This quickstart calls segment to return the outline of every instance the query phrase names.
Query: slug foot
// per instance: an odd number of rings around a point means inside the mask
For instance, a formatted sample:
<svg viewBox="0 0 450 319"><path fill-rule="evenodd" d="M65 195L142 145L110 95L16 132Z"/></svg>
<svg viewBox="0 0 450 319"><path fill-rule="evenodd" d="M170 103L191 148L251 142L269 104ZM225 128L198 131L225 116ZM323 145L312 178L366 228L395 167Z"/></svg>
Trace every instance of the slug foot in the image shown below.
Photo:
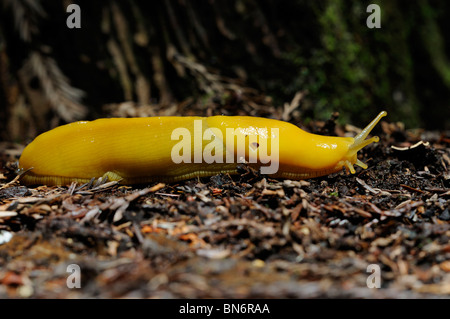
<svg viewBox="0 0 450 319"><path fill-rule="evenodd" d="M116 173L116 172L109 171L104 174L103 173L102 180L105 181L119 181L123 180L122 176Z"/></svg>

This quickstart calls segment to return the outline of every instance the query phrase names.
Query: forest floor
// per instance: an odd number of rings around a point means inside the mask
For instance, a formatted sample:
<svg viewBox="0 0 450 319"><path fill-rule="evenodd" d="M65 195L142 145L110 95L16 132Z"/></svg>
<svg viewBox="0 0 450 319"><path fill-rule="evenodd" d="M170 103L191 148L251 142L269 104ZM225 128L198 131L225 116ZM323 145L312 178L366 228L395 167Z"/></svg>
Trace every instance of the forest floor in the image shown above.
<svg viewBox="0 0 450 319"><path fill-rule="evenodd" d="M313 298L448 298L450 294L450 172L450 135L444 133L403 130L402 126L383 122L380 143L370 145L359 155L370 167L365 170L358 168L354 175L343 172L305 181L273 180L243 167L240 176L219 175L169 184L155 183L134 188L112 183L80 187L26 187L10 181L7 169L2 168L0 184L0 298ZM13 144L0 143L0 163L2 167L20 154L20 148ZM79 265L81 272L81 289L68 289L67 282L77 283L72 275L72 264ZM380 288L369 288L367 282L374 283L379 268ZM347 129L333 126L334 133L341 136Z"/></svg>

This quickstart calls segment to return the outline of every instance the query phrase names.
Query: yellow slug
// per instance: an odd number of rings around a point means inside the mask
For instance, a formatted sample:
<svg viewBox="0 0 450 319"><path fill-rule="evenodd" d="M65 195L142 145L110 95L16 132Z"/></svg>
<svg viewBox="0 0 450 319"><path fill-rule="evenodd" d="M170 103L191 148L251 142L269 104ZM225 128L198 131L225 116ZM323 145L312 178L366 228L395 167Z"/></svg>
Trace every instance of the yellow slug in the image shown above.
<svg viewBox="0 0 450 319"><path fill-rule="evenodd" d="M355 173L354 164L367 169L366 164L357 159L357 152L368 144L380 140L376 136L366 140L369 133L387 112L383 111L355 138L322 136L305 132L293 124L281 121L255 117L237 116L187 117L111 118L77 122L61 126L40 135L25 148L19 160L19 167L22 171L31 169L20 178L24 184L66 185L72 182L86 182L93 178L106 176L111 180L119 180L124 184L135 184L156 181L172 182L199 176L209 176L220 173L236 174L238 162L245 162L274 178L303 179L326 175L339 171L345 166L350 172Z"/></svg>

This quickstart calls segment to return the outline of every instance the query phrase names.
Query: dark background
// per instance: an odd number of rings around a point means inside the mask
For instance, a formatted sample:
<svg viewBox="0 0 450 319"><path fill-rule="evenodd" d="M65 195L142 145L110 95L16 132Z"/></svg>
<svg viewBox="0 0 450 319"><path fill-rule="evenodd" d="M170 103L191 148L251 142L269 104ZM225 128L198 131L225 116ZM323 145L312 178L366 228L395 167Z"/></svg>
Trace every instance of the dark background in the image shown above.
<svg viewBox="0 0 450 319"><path fill-rule="evenodd" d="M51 127L76 120L112 116L111 109L105 106L131 101L134 107L149 106L141 115L174 115L247 114L248 105L268 105L267 113L257 111L254 115L279 118L284 104L291 101L298 91L305 94L298 107L296 116L287 119L294 123L328 119L335 110L340 113L339 122L363 127L382 109L388 110L388 121L403 121L408 129L419 127L431 130L450 129L450 100L449 21L450 5L449 1L344 1L334 0L312 1L239 0L159 1L73 1L81 7L81 29L69 29L66 25L68 1L2 0L0 4L0 139L24 143ZM372 2L381 7L381 29L369 29L366 25L367 7Z"/></svg>

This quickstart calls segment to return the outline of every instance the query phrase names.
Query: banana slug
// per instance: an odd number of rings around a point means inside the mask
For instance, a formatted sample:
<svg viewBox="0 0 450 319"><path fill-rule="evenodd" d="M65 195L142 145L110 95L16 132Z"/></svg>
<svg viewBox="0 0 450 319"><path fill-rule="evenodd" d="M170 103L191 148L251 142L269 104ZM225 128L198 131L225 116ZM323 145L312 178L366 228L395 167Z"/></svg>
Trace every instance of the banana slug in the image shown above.
<svg viewBox="0 0 450 319"><path fill-rule="evenodd" d="M364 168L368 166L357 158L357 152L369 144L380 141L377 136L366 139L370 132L387 113L383 110L372 122L355 137L339 137L323 136L309 133L288 122L255 117L238 116L184 117L114 118L75 122L55 128L36 137L24 150L19 160L19 170L30 170L21 176L21 183L29 185L41 184L52 185L66 185L74 181L83 183L95 178L107 176L111 180L119 180L124 184L136 184L157 181L173 182L200 176L209 176L220 173L236 174L238 162L245 162L274 178L304 179L327 175L347 168L351 173L355 173L354 164Z"/></svg>

